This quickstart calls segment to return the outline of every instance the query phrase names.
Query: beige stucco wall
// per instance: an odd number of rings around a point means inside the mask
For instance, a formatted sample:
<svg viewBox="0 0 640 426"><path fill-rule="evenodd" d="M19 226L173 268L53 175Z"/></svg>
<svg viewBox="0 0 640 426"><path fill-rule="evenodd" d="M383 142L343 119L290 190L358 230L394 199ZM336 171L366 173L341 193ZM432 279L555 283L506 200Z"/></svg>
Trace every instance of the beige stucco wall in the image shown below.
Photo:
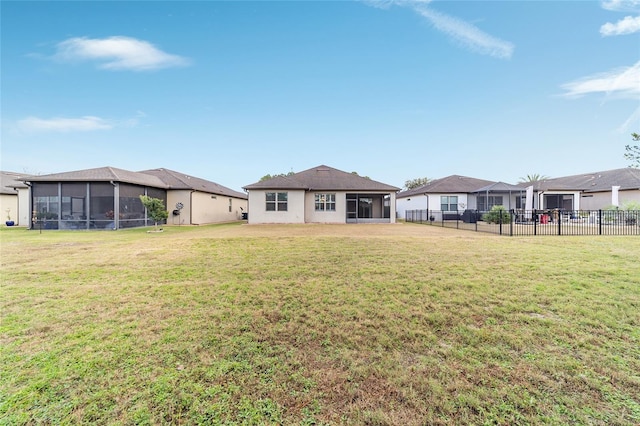
<svg viewBox="0 0 640 426"><path fill-rule="evenodd" d="M18 221L17 217L18 211L18 196L16 195L0 194L0 212L2 219L0 223L4 224L8 220L7 215L7 210L9 210L9 214L12 220L17 223Z"/></svg>
<svg viewBox="0 0 640 426"><path fill-rule="evenodd" d="M305 219L305 191L301 190L273 191L275 190L251 190L249 193L249 206L248 223L253 224L278 223L304 223ZM288 192L288 203L286 212L278 211L266 211L266 192Z"/></svg>
<svg viewBox="0 0 640 426"><path fill-rule="evenodd" d="M191 206L190 197L191 191L187 190L172 190L167 192L167 205L166 207L169 213L167 220L168 225L191 225ZM176 203L182 203L183 207L180 211L180 215L175 217L172 213L176 208Z"/></svg>
<svg viewBox="0 0 640 426"><path fill-rule="evenodd" d="M23 188L18 190L18 195L0 194L0 214L2 219L0 222L3 226L8 219L7 216L7 209L11 209L9 213L11 218L14 222L16 226L28 226L30 214L29 209L29 188Z"/></svg>
<svg viewBox="0 0 640 426"><path fill-rule="evenodd" d="M169 212L169 216L167 220L167 225L198 225L228 222L242 219L242 212L247 210L248 201L244 199L195 191L183 190L167 191L167 209ZM179 201L184 206L180 211L180 215L175 217L172 213ZM231 199L231 211L228 210Z"/></svg>
<svg viewBox="0 0 640 426"><path fill-rule="evenodd" d="M612 192L600 192L598 193L584 193L580 198L580 209L587 210L596 210L608 207L612 205ZM621 207L625 202L632 201L640 202L640 190L625 190L627 191L620 190L618 194L619 204Z"/></svg>

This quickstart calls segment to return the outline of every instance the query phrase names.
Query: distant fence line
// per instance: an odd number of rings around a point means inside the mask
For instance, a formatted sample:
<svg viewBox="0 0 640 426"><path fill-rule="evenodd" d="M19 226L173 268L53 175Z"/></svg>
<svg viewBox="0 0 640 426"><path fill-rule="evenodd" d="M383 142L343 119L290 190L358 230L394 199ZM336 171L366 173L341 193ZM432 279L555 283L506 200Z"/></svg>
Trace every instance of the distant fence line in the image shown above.
<svg viewBox="0 0 640 426"><path fill-rule="evenodd" d="M434 210L409 210L405 212L405 221L444 227L513 236L544 235L640 235L640 210L557 210L506 210L501 214L491 214L475 210L466 210L462 212L446 212Z"/></svg>

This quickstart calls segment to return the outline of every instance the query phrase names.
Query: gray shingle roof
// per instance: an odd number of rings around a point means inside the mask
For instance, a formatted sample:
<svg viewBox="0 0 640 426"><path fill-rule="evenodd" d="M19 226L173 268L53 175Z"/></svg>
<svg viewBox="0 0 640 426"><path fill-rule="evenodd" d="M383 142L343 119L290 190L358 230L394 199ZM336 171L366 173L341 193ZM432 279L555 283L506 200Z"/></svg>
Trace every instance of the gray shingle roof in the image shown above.
<svg viewBox="0 0 640 426"><path fill-rule="evenodd" d="M167 185L157 177L149 174L129 171L112 167L97 168L75 171L43 175L30 176L23 178L24 181L35 182L76 182L80 181L99 182L121 182L166 189Z"/></svg>
<svg viewBox="0 0 640 426"><path fill-rule="evenodd" d="M232 190L219 184L174 171L162 168L136 172L129 171L112 167L103 167L90 169L45 175L23 176L21 180L37 182L120 182L164 189L180 189L195 190L215 194L245 199L247 198L246 194Z"/></svg>
<svg viewBox="0 0 640 426"><path fill-rule="evenodd" d="M478 189L490 185L494 184L497 182L457 175L452 175L447 177L433 180L424 185L410 190L404 191L398 194L396 198L404 198L417 195L421 195L429 193L470 193L474 192Z"/></svg>
<svg viewBox="0 0 640 426"><path fill-rule="evenodd" d="M27 185L22 181L20 179L28 175L25 174L17 173L12 172L0 171L0 194L13 195L17 195L18 191L14 188L27 188Z"/></svg>
<svg viewBox="0 0 640 426"><path fill-rule="evenodd" d="M525 191L526 187L519 186L506 183L502 182L497 182L477 189L473 191L474 193L489 192L500 192Z"/></svg>
<svg viewBox="0 0 640 426"><path fill-rule="evenodd" d="M261 189L293 189L327 191L376 191L397 192L400 188L383 183L351 173L345 172L325 165L321 165L289 176L277 176L270 179L245 186L244 189L250 190Z"/></svg>
<svg viewBox="0 0 640 426"><path fill-rule="evenodd" d="M538 191L561 190L577 190L585 192L597 192L610 191L613 186L620 186L620 190L625 190L640 189L640 169L634 168L624 168L611 170L570 176L543 180L534 183L534 189Z"/></svg>
<svg viewBox="0 0 640 426"><path fill-rule="evenodd" d="M142 171L139 173L149 174L157 177L163 181L167 186L168 189L184 189L193 190L231 197L246 199L247 195L243 193L239 192L210 181L195 177L171 170L162 168L154 169Z"/></svg>

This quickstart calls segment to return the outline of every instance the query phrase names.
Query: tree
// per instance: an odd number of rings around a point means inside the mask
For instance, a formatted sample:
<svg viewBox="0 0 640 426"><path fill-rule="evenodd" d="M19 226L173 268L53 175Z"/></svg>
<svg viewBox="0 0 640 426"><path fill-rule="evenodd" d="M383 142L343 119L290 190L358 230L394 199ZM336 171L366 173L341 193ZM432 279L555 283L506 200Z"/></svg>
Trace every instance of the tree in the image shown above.
<svg viewBox="0 0 640 426"><path fill-rule="evenodd" d="M535 174L529 174L525 177L520 177L519 183L525 183L542 181L548 179L549 179L549 177L545 175L541 175L537 173L533 173Z"/></svg>
<svg viewBox="0 0 640 426"><path fill-rule="evenodd" d="M425 185L430 182L431 178L430 180L428 177L418 178L407 180L406 180L404 184L404 188L407 190L413 189Z"/></svg>
<svg viewBox="0 0 640 426"><path fill-rule="evenodd" d="M360 175L355 171L350 172L354 175L359 176L360 176ZM370 179L370 177L368 176L361 176L362 177L366 179Z"/></svg>
<svg viewBox="0 0 640 426"><path fill-rule="evenodd" d="M156 230L157 232L157 226L159 222L168 218L168 212L165 208L164 203L161 199L155 198L150 197L145 195L141 195L140 199L142 203L147 210L147 216L154 221Z"/></svg>
<svg viewBox="0 0 640 426"><path fill-rule="evenodd" d="M626 145L625 148L627 152L625 153L624 158L631 161L630 167L640 167L640 145ZM636 142L640 141L640 134L636 133L631 133L632 140Z"/></svg>
<svg viewBox="0 0 640 426"><path fill-rule="evenodd" d="M275 175L267 174L260 178L260 182L264 181L277 177L285 177L290 176L296 174L292 171L291 171L287 173L273 174Z"/></svg>

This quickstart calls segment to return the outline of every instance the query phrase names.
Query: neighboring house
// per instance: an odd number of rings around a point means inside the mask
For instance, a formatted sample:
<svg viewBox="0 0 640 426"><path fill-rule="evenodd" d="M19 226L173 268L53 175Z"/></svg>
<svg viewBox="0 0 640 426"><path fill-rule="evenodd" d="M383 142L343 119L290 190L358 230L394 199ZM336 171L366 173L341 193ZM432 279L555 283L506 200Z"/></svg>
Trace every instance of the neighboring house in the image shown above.
<svg viewBox="0 0 640 426"><path fill-rule="evenodd" d="M227 222L242 219L242 215L247 212L248 201L245 193L235 191L213 182L166 169L143 170L141 173L152 175L161 179L167 186L167 204L170 214L168 224L188 224L195 225ZM180 202L183 207L176 215L175 213Z"/></svg>
<svg viewBox="0 0 640 426"><path fill-rule="evenodd" d="M0 223L4 224L9 219L14 222L14 226L27 226L29 219L29 203L28 186L20 179L28 175L19 173L0 171L0 214L3 219Z"/></svg>
<svg viewBox="0 0 640 426"><path fill-rule="evenodd" d="M454 215L467 209L478 210L476 191L480 189L497 183L496 182L457 175L452 175L447 177L433 180L422 186L409 190L397 193L397 218L405 218L406 210L428 210L448 215ZM502 200L489 196L483 201L489 208L497 202Z"/></svg>
<svg viewBox="0 0 640 426"><path fill-rule="evenodd" d="M92 169L45 175L27 176L20 179L30 185L29 211L33 212L28 224L33 227L41 226L47 229L118 229L154 225L147 215L139 197L143 195L161 199L170 213L167 224L196 225L239 220L247 207L247 195L214 183L166 169L158 169L136 172L110 167Z"/></svg>
<svg viewBox="0 0 640 426"><path fill-rule="evenodd" d="M552 209L573 210L596 210L614 206L619 206L628 201L640 202L640 168L624 168L543 180L521 186L533 185L534 191L534 208L544 210Z"/></svg>
<svg viewBox="0 0 640 426"><path fill-rule="evenodd" d="M248 219L250 224L276 223L395 223L395 209L396 193L400 188L326 166L322 165L317 167L287 176L279 176L243 187L248 193L249 210Z"/></svg>
<svg viewBox="0 0 640 426"><path fill-rule="evenodd" d="M453 218L455 211L461 212L467 209L482 211L487 211L496 205L503 205L506 209L529 210L547 210L560 209L569 211L576 210L596 210L614 206L619 206L628 201L640 201L640 169L632 168L625 168L543 180L515 185L499 182L487 181L456 175L434 180L420 187L397 194L398 217L404 218L407 210L431 210L436 220L440 220L443 214L447 218ZM527 197L527 187L530 187L528 200Z"/></svg>

